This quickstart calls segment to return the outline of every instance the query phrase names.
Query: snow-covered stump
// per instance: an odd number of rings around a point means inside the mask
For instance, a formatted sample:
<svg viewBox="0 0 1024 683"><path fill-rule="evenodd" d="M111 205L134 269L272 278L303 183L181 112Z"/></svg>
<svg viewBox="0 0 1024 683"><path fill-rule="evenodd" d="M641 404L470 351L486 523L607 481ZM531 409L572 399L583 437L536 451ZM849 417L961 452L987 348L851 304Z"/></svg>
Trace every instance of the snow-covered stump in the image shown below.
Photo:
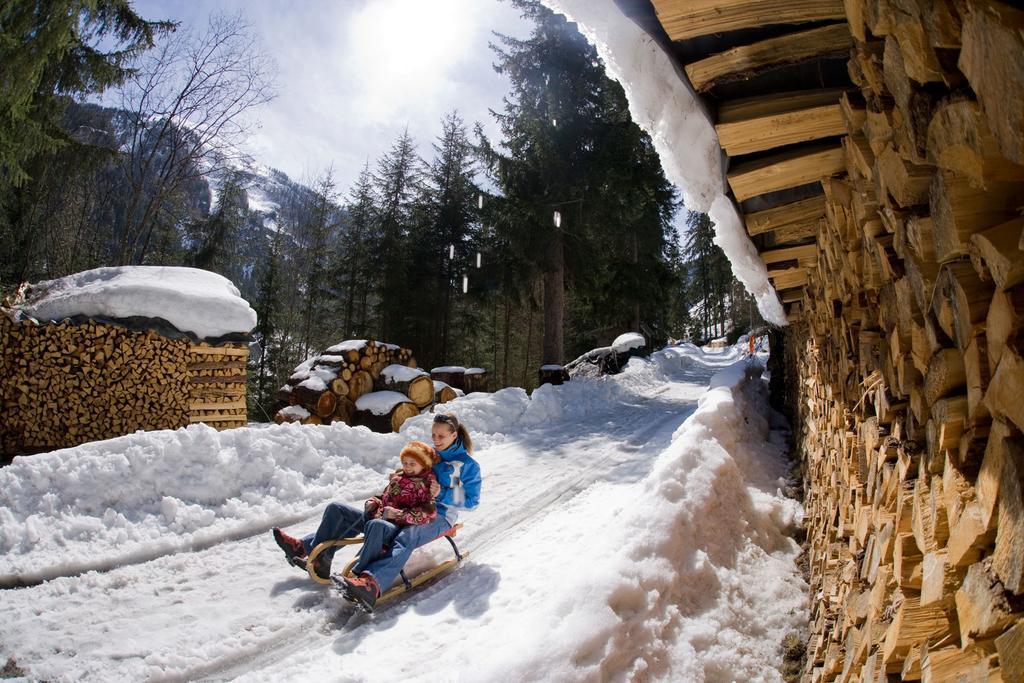
<svg viewBox="0 0 1024 683"><path fill-rule="evenodd" d="M466 393L477 392L487 392L488 378L487 371L482 368L467 368L464 372L463 378L464 384L464 390Z"/></svg>
<svg viewBox="0 0 1024 683"><path fill-rule="evenodd" d="M541 385L547 384L560 385L571 379L569 374L565 367L555 364L547 364L540 367L538 371L538 384Z"/></svg>
<svg viewBox="0 0 1024 683"><path fill-rule="evenodd" d="M465 376L466 368L459 366L442 366L434 368L430 371L430 375L433 380L443 382L451 387L456 389L465 390Z"/></svg>
<svg viewBox="0 0 1024 683"><path fill-rule="evenodd" d="M382 433L393 432L398 432L405 420L419 414L419 408L405 395L395 391L377 391L363 396L355 403L354 424L367 427L373 431Z"/></svg>

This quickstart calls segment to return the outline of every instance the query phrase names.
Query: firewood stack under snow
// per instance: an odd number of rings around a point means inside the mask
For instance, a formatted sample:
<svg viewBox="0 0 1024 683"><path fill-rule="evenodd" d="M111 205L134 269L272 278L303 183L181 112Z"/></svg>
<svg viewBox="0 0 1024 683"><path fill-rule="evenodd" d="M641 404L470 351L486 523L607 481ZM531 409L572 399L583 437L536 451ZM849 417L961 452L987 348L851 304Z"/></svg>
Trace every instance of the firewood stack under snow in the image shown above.
<svg viewBox="0 0 1024 683"><path fill-rule="evenodd" d="M275 423L300 422L304 424L329 424L340 421L350 425L362 425L379 432L398 431L406 419L429 409L436 403L443 403L457 395L447 384L433 381L428 373L418 369L411 351L393 344L370 340L346 340L327 349L325 353L301 364L277 394L278 401L282 406L275 415Z"/></svg>

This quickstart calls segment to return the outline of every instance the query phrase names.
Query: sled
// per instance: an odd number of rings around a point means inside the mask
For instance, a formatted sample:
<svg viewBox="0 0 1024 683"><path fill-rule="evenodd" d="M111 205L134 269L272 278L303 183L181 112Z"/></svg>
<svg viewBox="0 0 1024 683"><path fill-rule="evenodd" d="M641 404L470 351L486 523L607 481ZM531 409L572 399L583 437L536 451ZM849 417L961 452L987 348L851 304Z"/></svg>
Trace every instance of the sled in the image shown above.
<svg viewBox="0 0 1024 683"><path fill-rule="evenodd" d="M452 569L460 563L469 553L461 553L454 540L455 535L462 527L462 523L457 523L442 534L428 542L426 545L444 537L452 547L455 557L421 573L410 579L403 568L400 573L401 582L394 585L380 595L376 601L377 605L398 595L409 591ZM334 547L363 544L364 536L355 537L322 542L312 549L306 561L308 575L316 582L323 585L335 584L339 589L344 589L344 578L352 576L351 571L358 558L354 557L348 562L340 573L332 573L329 578L322 578L314 572L315 560L325 550Z"/></svg>

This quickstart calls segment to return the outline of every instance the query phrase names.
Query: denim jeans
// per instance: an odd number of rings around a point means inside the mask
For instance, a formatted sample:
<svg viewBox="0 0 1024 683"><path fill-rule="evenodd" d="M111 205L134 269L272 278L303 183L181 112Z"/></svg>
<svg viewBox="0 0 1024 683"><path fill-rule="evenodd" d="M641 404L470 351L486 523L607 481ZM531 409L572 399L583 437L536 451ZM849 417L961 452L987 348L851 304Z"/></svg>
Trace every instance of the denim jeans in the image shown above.
<svg viewBox="0 0 1024 683"><path fill-rule="evenodd" d="M366 524L365 534L367 539L360 554L360 559L352 573L357 574L364 571L372 575L377 582L382 592L386 591L396 579L415 548L425 544L447 531L450 527L449 522L439 515L435 520L427 524L406 526L399 528L383 520L372 520ZM380 547L388 544L386 536L390 536L390 552L379 558ZM374 535L375 553L368 552L374 549L370 546L371 534ZM378 544L377 535L382 539Z"/></svg>
<svg viewBox="0 0 1024 683"><path fill-rule="evenodd" d="M318 544L327 541L353 537L363 532L367 520L363 511L341 503L330 503L323 514L321 522L316 532L308 535L301 539L307 553L311 552ZM331 559L338 547L327 549L323 554L327 559Z"/></svg>

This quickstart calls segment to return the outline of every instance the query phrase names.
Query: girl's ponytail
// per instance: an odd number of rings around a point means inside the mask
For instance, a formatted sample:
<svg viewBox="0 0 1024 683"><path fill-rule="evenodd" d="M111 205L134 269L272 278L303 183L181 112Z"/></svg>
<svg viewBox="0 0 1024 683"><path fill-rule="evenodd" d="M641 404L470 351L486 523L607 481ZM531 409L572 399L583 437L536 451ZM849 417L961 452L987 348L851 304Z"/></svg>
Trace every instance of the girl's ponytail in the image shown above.
<svg viewBox="0 0 1024 683"><path fill-rule="evenodd" d="M469 433L464 424L460 422L457 431L458 436L462 441L463 445L468 453L472 454L473 450L472 440Z"/></svg>

